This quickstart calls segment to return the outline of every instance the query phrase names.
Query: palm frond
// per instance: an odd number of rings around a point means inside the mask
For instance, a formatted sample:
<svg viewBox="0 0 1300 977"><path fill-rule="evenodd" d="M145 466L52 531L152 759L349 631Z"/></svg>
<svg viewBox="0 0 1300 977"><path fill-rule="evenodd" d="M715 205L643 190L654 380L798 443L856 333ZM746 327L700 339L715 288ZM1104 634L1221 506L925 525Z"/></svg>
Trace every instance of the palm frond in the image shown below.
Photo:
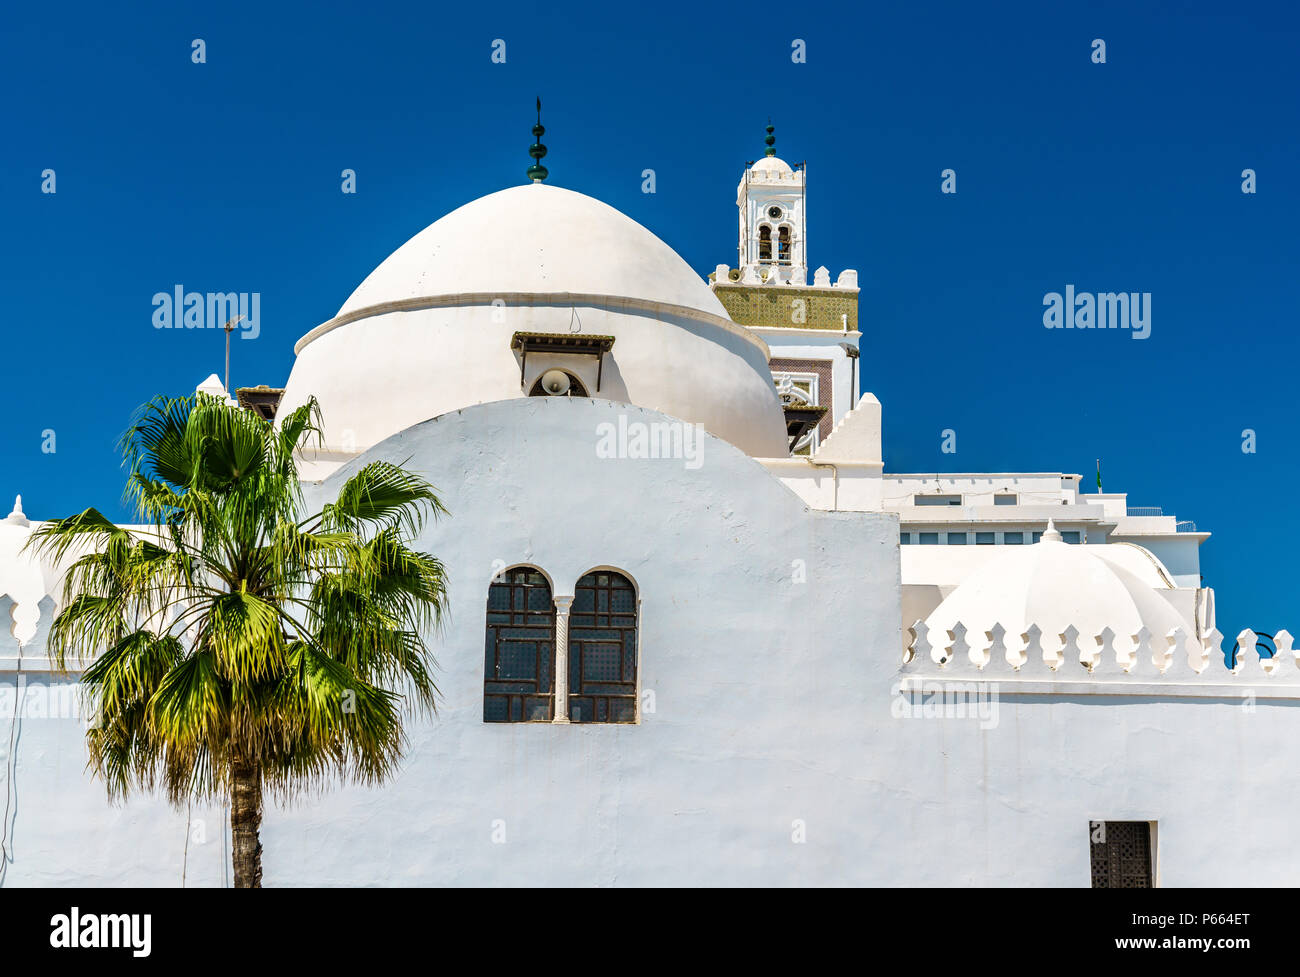
<svg viewBox="0 0 1300 977"><path fill-rule="evenodd" d="M363 532L383 524L396 523L411 536L419 535L427 512L436 518L447 512L432 486L419 475L386 461L375 461L364 466L343 484L335 502L324 507L322 515L326 528Z"/></svg>

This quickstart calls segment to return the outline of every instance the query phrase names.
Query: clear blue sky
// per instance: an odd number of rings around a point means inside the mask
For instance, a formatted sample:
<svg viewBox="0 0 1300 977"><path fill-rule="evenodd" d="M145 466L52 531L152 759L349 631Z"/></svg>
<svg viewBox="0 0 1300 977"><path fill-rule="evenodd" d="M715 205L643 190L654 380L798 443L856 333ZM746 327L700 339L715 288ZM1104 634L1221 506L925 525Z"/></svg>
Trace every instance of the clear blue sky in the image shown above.
<svg viewBox="0 0 1300 977"><path fill-rule="evenodd" d="M784 159L809 161L810 262L861 272L862 381L885 405L885 466L892 471L1059 471L1091 474L1100 455L1106 486L1214 532L1202 551L1204 579L1218 590L1220 629L1300 630L1296 293L1300 255L1300 17L1291 3L965 3L821 6L620 4L593 11L555 3L503 4L9 4L0 42L6 125L0 159L0 284L4 291L2 492L23 494L28 515L44 519L94 505L122 518L116 439L134 407L155 393L185 393L223 365L219 331L153 329L151 296L174 288L262 293L261 337L234 343L233 385L284 383L297 337L331 316L368 271L416 231L465 201L524 180L534 94L543 94L551 182L604 199L654 230L703 274L735 256L735 189L744 160L756 158L769 115ZM1081 290L1152 292L1152 337L1043 329L1042 296L1069 283ZM940 170L956 169L958 194L940 194ZM958 454L940 454L942 429L958 431ZM1258 194L1240 192L1242 169L1258 171ZM359 193L340 193L343 168L356 169ZM642 169L657 170L657 194L640 193ZM43 169L57 171L57 194L39 192ZM1107 64L1090 62L1092 39L1107 41ZM207 64L191 63L192 39L207 41ZM807 41L807 64L791 63L792 39ZM493 39L506 40L506 64L490 63ZM1244 428L1257 431L1258 453L1241 452ZM42 453L42 431L56 432L56 453Z"/></svg>

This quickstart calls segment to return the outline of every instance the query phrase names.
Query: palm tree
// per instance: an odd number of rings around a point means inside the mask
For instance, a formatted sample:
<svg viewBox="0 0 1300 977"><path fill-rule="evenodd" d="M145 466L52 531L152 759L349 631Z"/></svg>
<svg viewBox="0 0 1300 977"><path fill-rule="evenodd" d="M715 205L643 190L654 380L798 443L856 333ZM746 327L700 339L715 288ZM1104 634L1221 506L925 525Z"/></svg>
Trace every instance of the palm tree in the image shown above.
<svg viewBox="0 0 1300 977"><path fill-rule="evenodd" d="M59 613L50 630L49 653L59 670L72 658L90 660L81 679L95 723L87 733L91 770L106 783L111 800L160 787L173 804L227 797L229 801L235 887L261 886L260 830L264 788L285 801L334 781L380 783L393 772L404 751L404 713L432 710L437 691L430 674L433 660L422 636L437 626L446 603L446 577L439 560L412 547L425 519L445 512L430 484L400 466L377 461L360 468L320 512L306 516L294 456L320 428L314 399L274 424L205 393L183 399L157 398L142 407L120 443L129 473L127 496L144 528L132 531L115 525L93 508L35 531L30 546L61 562L70 560Z"/></svg>

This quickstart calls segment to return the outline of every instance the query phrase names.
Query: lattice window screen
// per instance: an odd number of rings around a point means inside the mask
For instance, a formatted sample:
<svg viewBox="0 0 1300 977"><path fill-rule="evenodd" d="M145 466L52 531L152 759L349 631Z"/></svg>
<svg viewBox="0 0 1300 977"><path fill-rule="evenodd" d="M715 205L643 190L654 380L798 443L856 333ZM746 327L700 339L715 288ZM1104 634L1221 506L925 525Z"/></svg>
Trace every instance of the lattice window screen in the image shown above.
<svg viewBox="0 0 1300 977"><path fill-rule="evenodd" d="M569 709L571 722L631 723L636 721L637 609L635 589L627 578L613 571L596 571L583 577L577 584L569 624Z"/></svg>
<svg viewBox="0 0 1300 977"><path fill-rule="evenodd" d="M1094 822L1089 825L1092 888L1149 888L1153 887L1151 848L1152 828L1150 822L1129 822L1108 821L1100 823Z"/></svg>
<svg viewBox="0 0 1300 977"><path fill-rule="evenodd" d="M554 688L555 610L549 585L542 574L530 568L515 568L505 571L489 588L485 651L484 722L516 722L549 721L553 718Z"/></svg>

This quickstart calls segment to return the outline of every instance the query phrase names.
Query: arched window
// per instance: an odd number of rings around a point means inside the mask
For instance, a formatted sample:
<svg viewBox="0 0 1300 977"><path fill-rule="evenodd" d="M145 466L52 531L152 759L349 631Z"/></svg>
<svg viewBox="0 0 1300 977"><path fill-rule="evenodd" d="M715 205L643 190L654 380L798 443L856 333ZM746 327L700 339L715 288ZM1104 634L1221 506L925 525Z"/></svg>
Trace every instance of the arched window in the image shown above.
<svg viewBox="0 0 1300 977"><path fill-rule="evenodd" d="M612 570L598 570L585 575L577 584L568 627L569 716L572 722L635 722L637 717L637 601L635 589L628 578Z"/></svg>
<svg viewBox="0 0 1300 977"><path fill-rule="evenodd" d="M513 722L550 721L554 716L555 609L548 581L542 573L530 567L516 567L502 572L489 587L486 632L484 701L484 722Z"/></svg>
<svg viewBox="0 0 1300 977"><path fill-rule="evenodd" d="M790 264L791 258L791 228L787 225L779 227L778 238L778 261L782 264Z"/></svg>
<svg viewBox="0 0 1300 977"><path fill-rule="evenodd" d="M760 226L759 231L759 260L771 260L772 254L771 227L765 224Z"/></svg>

